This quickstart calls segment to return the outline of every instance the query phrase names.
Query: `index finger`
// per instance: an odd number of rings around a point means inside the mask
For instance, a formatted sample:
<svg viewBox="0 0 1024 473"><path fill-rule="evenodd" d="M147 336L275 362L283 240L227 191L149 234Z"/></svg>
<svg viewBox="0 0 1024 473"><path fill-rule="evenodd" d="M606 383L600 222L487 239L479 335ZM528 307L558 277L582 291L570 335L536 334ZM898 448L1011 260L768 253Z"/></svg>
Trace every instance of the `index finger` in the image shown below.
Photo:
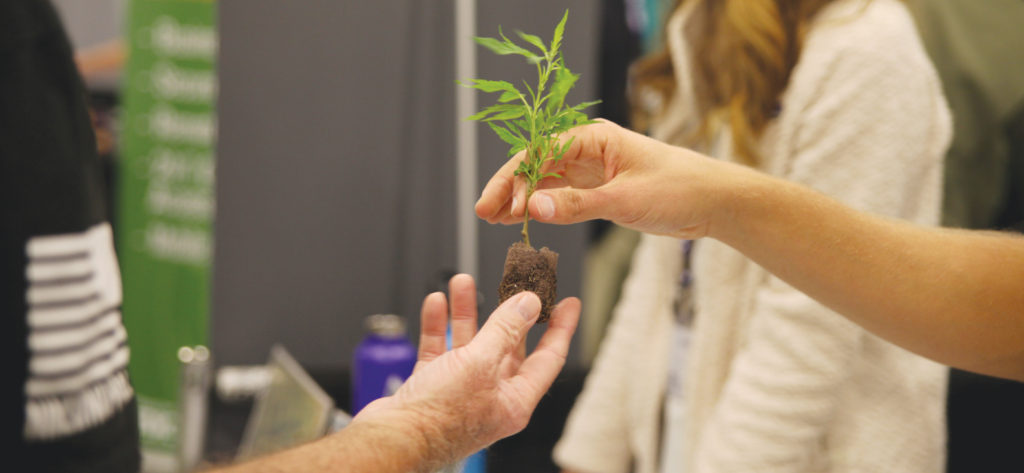
<svg viewBox="0 0 1024 473"><path fill-rule="evenodd" d="M517 178L514 174L526 152L521 151L507 161L491 178L485 186L475 206L475 211L478 217L493 223L502 221L510 216L508 211L511 207L511 202L515 189L514 183Z"/></svg>
<svg viewBox="0 0 1024 473"><path fill-rule="evenodd" d="M448 306L444 293L436 292L427 296L422 303L421 314L421 329L417 362L414 371L418 370L420 366L444 354L446 350L446 335Z"/></svg>
<svg viewBox="0 0 1024 473"><path fill-rule="evenodd" d="M451 330L452 336L451 349L459 348L469 343L477 332L477 290L473 279L469 274L456 274L449 282L450 305L451 311Z"/></svg>

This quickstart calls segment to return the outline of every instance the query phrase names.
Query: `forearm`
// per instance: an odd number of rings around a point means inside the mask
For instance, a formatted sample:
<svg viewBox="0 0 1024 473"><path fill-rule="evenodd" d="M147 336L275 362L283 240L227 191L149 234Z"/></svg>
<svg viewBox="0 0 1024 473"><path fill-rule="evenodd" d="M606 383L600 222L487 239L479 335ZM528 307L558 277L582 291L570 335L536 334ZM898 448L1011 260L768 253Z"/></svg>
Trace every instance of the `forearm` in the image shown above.
<svg viewBox="0 0 1024 473"><path fill-rule="evenodd" d="M1024 239L1007 235L927 228L884 219L854 210L810 189L732 166L726 196L709 228L709 236L729 244L794 286L871 331L903 347L943 363L998 376L1024 379L1024 245Z"/></svg>
<svg viewBox="0 0 1024 473"><path fill-rule="evenodd" d="M443 437L431 439L426 432L416 430L398 415L391 418L353 423L339 432L302 446L223 469L210 473L271 473L301 471L313 473L322 472L376 472L386 473L431 472L441 468L449 459L444 449L430 444L444 441Z"/></svg>

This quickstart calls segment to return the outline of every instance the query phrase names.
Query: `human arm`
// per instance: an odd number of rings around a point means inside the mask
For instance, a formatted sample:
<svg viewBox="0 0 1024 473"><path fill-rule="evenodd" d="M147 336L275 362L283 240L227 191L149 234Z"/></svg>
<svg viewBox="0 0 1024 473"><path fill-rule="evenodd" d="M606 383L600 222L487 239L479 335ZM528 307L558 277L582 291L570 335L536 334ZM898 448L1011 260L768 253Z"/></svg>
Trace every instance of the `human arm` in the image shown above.
<svg viewBox="0 0 1024 473"><path fill-rule="evenodd" d="M529 201L531 216L542 222L565 224L600 218L642 231L691 239L709 236L730 245L788 283L870 331L902 347L945 364L990 375L1024 380L1024 295L1020 281L1024 281L1024 239L1017 235L924 227L855 210L809 188L730 163L716 161L686 149L667 145L606 122L579 127L568 133L577 138L557 168L567 179L545 182ZM524 199L520 195L513 210L513 191L520 192L512 173L515 164L506 164L489 181L476 205L477 215L492 222L513 223L521 216Z"/></svg>
<svg viewBox="0 0 1024 473"><path fill-rule="evenodd" d="M710 235L734 247L791 284L879 336L916 353L948 365L995 376L1024 380L1024 290L1024 240L1019 235L923 227L854 210L802 186L756 176L747 190L730 205L727 218Z"/></svg>
<svg viewBox="0 0 1024 473"><path fill-rule="evenodd" d="M375 401L362 410L345 429L310 444L226 469L219 473L295 471L408 472L430 472L524 428L537 404L563 365L578 318L580 306L576 298L565 299L554 310L546 332L532 353L524 359L523 344L527 332L539 315L540 301L533 293L523 293L509 299L494 312L477 334L476 327L475 290L469 277L462 274L452 279L452 350L445 352L445 333L448 305L444 294L436 293L425 298L423 306L419 361L413 374L394 395Z"/></svg>

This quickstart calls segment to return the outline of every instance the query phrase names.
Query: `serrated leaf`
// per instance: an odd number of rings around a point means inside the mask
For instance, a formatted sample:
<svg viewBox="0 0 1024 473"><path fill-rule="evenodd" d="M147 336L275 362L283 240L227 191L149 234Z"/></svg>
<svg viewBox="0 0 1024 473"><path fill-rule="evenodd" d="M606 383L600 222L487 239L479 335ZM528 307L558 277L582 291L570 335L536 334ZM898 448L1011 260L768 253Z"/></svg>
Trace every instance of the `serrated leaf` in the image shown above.
<svg viewBox="0 0 1024 473"><path fill-rule="evenodd" d="M508 153L508 157L512 157L513 156L517 153L525 149L525 145L521 146L515 146L510 149Z"/></svg>
<svg viewBox="0 0 1024 473"><path fill-rule="evenodd" d="M487 37L474 37L474 41L495 53L501 55L510 55L515 54L524 56L532 63L538 62L544 58L539 56L528 50L514 43L504 35L499 26L499 34L503 40Z"/></svg>
<svg viewBox="0 0 1024 473"><path fill-rule="evenodd" d="M596 123L596 121L590 119L587 115L580 112L574 112L573 119L574 117L574 126L584 125L585 124Z"/></svg>
<svg viewBox="0 0 1024 473"><path fill-rule="evenodd" d="M554 81L552 85L547 104L545 109L550 113L554 113L562 107L566 96L578 79L580 75L572 73L567 67L563 65L556 71Z"/></svg>
<svg viewBox="0 0 1024 473"><path fill-rule="evenodd" d="M505 55L514 54L515 52L510 49L505 43L494 38L486 37L474 37L474 41L495 53L501 55Z"/></svg>
<svg viewBox="0 0 1024 473"><path fill-rule="evenodd" d="M517 90L515 91L504 91L502 95L498 99L499 102L505 103L519 99L523 95Z"/></svg>
<svg viewBox="0 0 1024 473"><path fill-rule="evenodd" d="M517 120L509 121L508 124L509 128L515 132L521 132L520 135L529 133L529 124L526 119L521 119Z"/></svg>
<svg viewBox="0 0 1024 473"><path fill-rule="evenodd" d="M512 107L497 114L493 116L486 119L488 121L509 120L521 117L525 114L526 111L523 105L504 105L507 107Z"/></svg>
<svg viewBox="0 0 1024 473"><path fill-rule="evenodd" d="M558 159L561 159L571 146L575 139L575 136L573 136L563 144L559 150L558 155Z"/></svg>
<svg viewBox="0 0 1024 473"><path fill-rule="evenodd" d="M564 14L563 17L556 27L554 33L550 49L550 53L552 56L557 55L561 44L564 31L568 16L569 11L567 9Z"/></svg>
<svg viewBox="0 0 1024 473"><path fill-rule="evenodd" d="M501 27L499 25L499 35L504 41L505 45L517 54L523 55L528 58L537 58L538 56L534 53L520 46L506 36L502 31Z"/></svg>
<svg viewBox="0 0 1024 473"><path fill-rule="evenodd" d="M533 45L542 51L546 56L547 52L547 48L541 38L535 35L530 34L520 31L515 32L524 40Z"/></svg>
<svg viewBox="0 0 1024 473"><path fill-rule="evenodd" d="M505 104L496 104L486 108L475 114L467 118L467 120L480 120L493 113L498 113L507 112L514 109L522 109L523 105Z"/></svg>
<svg viewBox="0 0 1024 473"><path fill-rule="evenodd" d="M561 133L569 130L573 125L573 121L572 117L568 114L564 114L557 117L555 121L554 129L553 133Z"/></svg>
<svg viewBox="0 0 1024 473"><path fill-rule="evenodd" d="M500 138L507 143L513 146L525 145L525 141L511 132L505 127L494 122L486 122Z"/></svg>
<svg viewBox="0 0 1024 473"><path fill-rule="evenodd" d="M574 106L570 107L571 110L578 111L585 109L603 102L600 100L595 100L593 101L583 102Z"/></svg>
<svg viewBox="0 0 1024 473"><path fill-rule="evenodd" d="M517 91L514 85L506 81L499 80L473 79L471 84L467 86L469 87L490 93L492 92L507 91Z"/></svg>

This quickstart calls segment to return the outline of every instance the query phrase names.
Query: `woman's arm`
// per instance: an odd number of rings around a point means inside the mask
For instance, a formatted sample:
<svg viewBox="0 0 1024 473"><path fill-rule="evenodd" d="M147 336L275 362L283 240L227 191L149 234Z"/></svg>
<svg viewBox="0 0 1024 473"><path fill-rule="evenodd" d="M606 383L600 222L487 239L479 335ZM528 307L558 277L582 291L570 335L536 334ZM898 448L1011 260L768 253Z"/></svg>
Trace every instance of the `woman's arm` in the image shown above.
<svg viewBox="0 0 1024 473"><path fill-rule="evenodd" d="M1024 380L1024 249L1024 239L1016 235L922 227L857 211L806 187L768 176L738 165L716 161L689 150L664 144L606 122L577 128L569 134L577 138L558 168L568 178L548 183L529 200L531 215L543 222L567 224L597 218L607 219L637 230L686 238L714 237L735 248L792 285L874 333L898 345L942 363L990 375ZM475 208L479 216L493 222L515 223L523 215L524 199L520 196L513 209L513 191L521 191L512 174L517 163L515 157L491 178Z"/></svg>
<svg viewBox="0 0 1024 473"><path fill-rule="evenodd" d="M853 210L827 197L800 186L761 175L750 175L738 178L731 198L709 236L722 240L809 295L885 339L910 350L943 363L986 374L1024 380L1024 239L1016 235L922 227Z"/></svg>

